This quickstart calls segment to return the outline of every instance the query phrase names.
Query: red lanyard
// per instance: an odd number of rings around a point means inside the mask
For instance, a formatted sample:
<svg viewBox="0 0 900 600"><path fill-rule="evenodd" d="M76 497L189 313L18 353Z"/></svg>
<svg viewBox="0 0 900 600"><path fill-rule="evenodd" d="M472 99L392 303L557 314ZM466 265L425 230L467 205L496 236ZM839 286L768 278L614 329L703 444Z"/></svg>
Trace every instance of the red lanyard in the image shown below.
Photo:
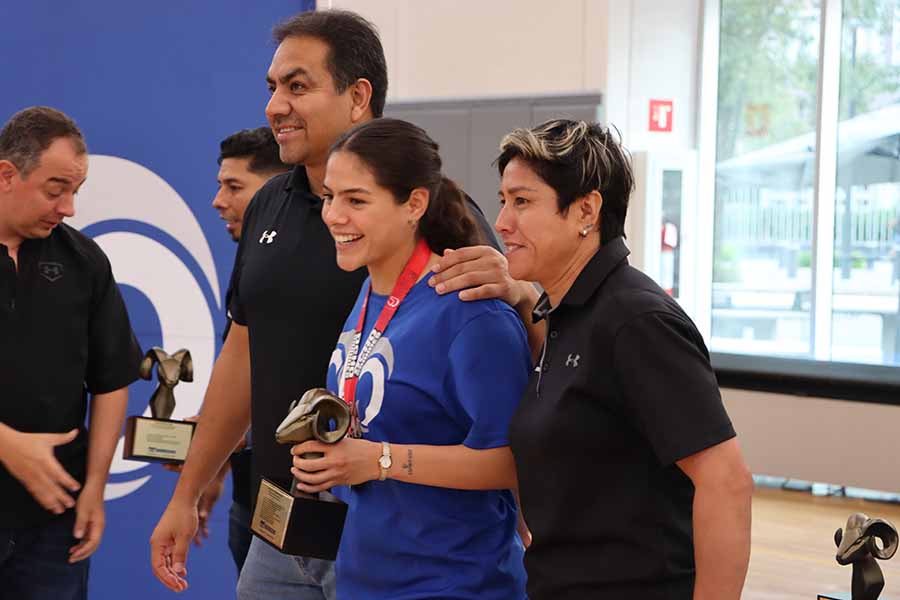
<svg viewBox="0 0 900 600"><path fill-rule="evenodd" d="M352 416L351 425L351 435L358 436L360 432L356 398L356 389L360 374L375 345L383 334L400 305L419 278L431 255L431 251L425 240L419 240L413 253L399 277L373 328L370 332L360 353L359 345L364 325L371 288L371 282L368 288L350 346L347 351L347 357L344 380L344 399L350 407Z"/></svg>

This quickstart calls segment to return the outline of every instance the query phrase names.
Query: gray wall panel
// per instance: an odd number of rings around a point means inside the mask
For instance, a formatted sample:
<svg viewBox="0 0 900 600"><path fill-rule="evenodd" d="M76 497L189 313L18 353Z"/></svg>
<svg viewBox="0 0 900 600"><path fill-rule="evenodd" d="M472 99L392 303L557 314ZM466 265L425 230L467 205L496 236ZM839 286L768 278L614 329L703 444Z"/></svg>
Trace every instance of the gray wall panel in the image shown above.
<svg viewBox="0 0 900 600"><path fill-rule="evenodd" d="M598 116L602 118L602 111L598 105L555 104L557 105L534 105L532 112L534 125L544 122L551 119L562 118L577 120L594 121L598 120Z"/></svg>
<svg viewBox="0 0 900 600"><path fill-rule="evenodd" d="M439 145L443 164L444 174L468 189L469 175L469 163L467 159L469 146L470 109L465 106L455 109L445 109L430 110L426 108L414 109L394 109L388 105L385 110L385 116L406 120L423 128Z"/></svg>
<svg viewBox="0 0 900 600"><path fill-rule="evenodd" d="M455 180L481 207L491 224L499 212L497 197L499 182L496 169L492 164L503 136L516 127L529 127L549 119L559 117L597 121L597 116L602 114L602 98L598 93L568 96L537 97L487 98L394 102L387 105L384 115L410 121L424 128L440 145L445 174Z"/></svg>
<svg viewBox="0 0 900 600"><path fill-rule="evenodd" d="M483 210L489 223L493 225L499 212L499 205L497 201L497 193L499 186L499 178L496 167L492 164L497 155L500 142L505 135L516 128L530 126L531 108L525 105L501 107L474 107L471 112L471 132L468 158L471 188L470 194Z"/></svg>

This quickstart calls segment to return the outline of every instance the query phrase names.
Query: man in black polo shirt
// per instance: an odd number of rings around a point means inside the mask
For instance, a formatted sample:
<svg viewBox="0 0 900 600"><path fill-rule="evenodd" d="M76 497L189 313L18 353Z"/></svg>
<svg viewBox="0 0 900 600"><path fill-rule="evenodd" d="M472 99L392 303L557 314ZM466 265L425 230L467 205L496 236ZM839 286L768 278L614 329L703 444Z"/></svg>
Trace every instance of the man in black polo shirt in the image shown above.
<svg viewBox="0 0 900 600"><path fill-rule="evenodd" d="M220 142L218 186L212 205L219 213L227 231L236 243L240 239L245 212L256 192L273 176L287 171L291 168L280 161L279 148L269 127L240 130ZM212 509L223 491L225 478L230 469L232 473L232 505L229 512L228 544L239 574L242 569L252 538L250 526L253 484L251 468L253 450L242 440L239 448L233 453L201 495L198 506L199 528L194 540L197 546L209 535L208 523ZM229 316L222 339L226 340L232 322ZM230 287L226 294L226 307L230 304L232 293Z"/></svg>
<svg viewBox="0 0 900 600"><path fill-rule="evenodd" d="M246 213L231 282L233 296L229 305L234 323L213 370L200 421L184 469L168 507L151 538L151 562L156 576L175 592L187 588L185 565L189 542L197 527L197 499L249 424L252 405L254 492L261 475L290 486L290 447L276 445L273 433L286 414L289 404L311 388L324 386L328 362L344 321L351 310L366 274L364 269L347 274L336 265L334 241L321 218L321 191L329 148L342 133L357 124L382 116L387 87L387 74L382 46L372 25L354 13L342 11L316 11L295 16L274 28L277 47L267 77L272 96L265 110L285 162L298 166L289 174L273 177L256 195ZM238 586L238 598L285 597L322 600L335 598L333 568L331 562L282 555L254 537ZM479 209L471 203L473 214L491 240L491 231Z"/></svg>
<svg viewBox="0 0 900 600"><path fill-rule="evenodd" d="M127 406L127 386L137 378L141 354L106 256L94 242L61 222L74 214L74 196L87 175L88 156L82 135L73 121L54 109L34 107L15 114L0 132L0 464L0 579L4 597L62 599L86 598L89 556L96 550L104 529L103 491ZM85 429L87 394L91 394L90 430Z"/></svg>

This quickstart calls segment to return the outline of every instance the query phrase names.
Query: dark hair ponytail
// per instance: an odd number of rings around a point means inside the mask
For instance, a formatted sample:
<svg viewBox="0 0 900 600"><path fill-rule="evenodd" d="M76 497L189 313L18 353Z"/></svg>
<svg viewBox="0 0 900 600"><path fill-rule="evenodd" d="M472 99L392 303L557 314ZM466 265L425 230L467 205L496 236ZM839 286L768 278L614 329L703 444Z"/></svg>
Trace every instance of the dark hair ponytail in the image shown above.
<svg viewBox="0 0 900 600"><path fill-rule="evenodd" d="M469 210L465 196L453 180L442 176L439 188L432 195L428 208L419 223L419 233L426 241L433 252L441 255L445 249L456 249L467 246L483 243L482 236Z"/></svg>
<svg viewBox="0 0 900 600"><path fill-rule="evenodd" d="M389 189L398 203L406 203L413 189L424 188L429 191L429 205L418 226L418 233L435 253L442 254L445 249L455 249L483 242L480 232L468 208L465 195L453 181L443 176L438 144L432 140L424 130L408 122L390 118L381 118L367 122L348 131L334 143L330 152L347 151L355 155L371 169L379 186Z"/></svg>

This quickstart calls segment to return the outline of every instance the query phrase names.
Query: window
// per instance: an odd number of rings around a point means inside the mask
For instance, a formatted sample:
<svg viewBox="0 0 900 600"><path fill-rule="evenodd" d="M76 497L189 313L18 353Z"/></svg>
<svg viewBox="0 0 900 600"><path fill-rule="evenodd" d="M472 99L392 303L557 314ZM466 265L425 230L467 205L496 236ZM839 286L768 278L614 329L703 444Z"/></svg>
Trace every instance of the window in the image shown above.
<svg viewBox="0 0 900 600"><path fill-rule="evenodd" d="M721 10L712 306L711 345L713 351L801 357L809 355L811 347L810 293L812 288L811 255L815 161L820 10L818 0L723 0Z"/></svg>
<svg viewBox="0 0 900 600"><path fill-rule="evenodd" d="M717 94L715 128L715 158L701 166L701 176L715 179L708 345L731 366L747 362L747 354L759 358L758 364L772 364L772 356L781 359L779 370L796 374L831 375L837 362L854 372L853 365L900 366L900 102L900 0L719 0L713 23L718 32ZM900 369L888 368L860 373L900 383Z"/></svg>
<svg viewBox="0 0 900 600"><path fill-rule="evenodd" d="M898 332L898 300L900 296L900 225L898 211L900 204L900 3L896 0L845 0L843 7L835 207L832 337L831 358L840 361L900 365L900 336Z"/></svg>

